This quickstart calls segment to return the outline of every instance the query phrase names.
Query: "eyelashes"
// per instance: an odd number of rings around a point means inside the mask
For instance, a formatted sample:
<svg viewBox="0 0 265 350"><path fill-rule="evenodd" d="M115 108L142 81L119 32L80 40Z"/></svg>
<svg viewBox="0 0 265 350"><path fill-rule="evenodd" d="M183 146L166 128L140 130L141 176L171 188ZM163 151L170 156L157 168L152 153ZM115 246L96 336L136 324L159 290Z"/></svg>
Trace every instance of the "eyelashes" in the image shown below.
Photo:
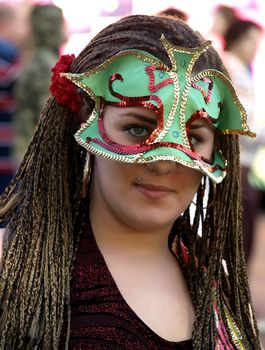
<svg viewBox="0 0 265 350"><path fill-rule="evenodd" d="M190 134L189 136L190 144L194 147L195 147L203 143L204 142L205 142L204 136L203 138L202 136L195 134Z"/></svg>
<svg viewBox="0 0 265 350"><path fill-rule="evenodd" d="M123 128L127 135L132 138L137 140L142 141L146 140L150 136L154 129L154 127L147 126L145 125L134 124L126 126Z"/></svg>
<svg viewBox="0 0 265 350"><path fill-rule="evenodd" d="M128 137L132 138L130 139L138 140L139 142L147 140L152 133L154 129L154 127L143 125L136 124L132 124L132 125L125 126L123 129ZM189 137L190 143L194 148L195 148L204 143L207 142L207 137L203 137L205 136L198 134L200 133L190 133Z"/></svg>

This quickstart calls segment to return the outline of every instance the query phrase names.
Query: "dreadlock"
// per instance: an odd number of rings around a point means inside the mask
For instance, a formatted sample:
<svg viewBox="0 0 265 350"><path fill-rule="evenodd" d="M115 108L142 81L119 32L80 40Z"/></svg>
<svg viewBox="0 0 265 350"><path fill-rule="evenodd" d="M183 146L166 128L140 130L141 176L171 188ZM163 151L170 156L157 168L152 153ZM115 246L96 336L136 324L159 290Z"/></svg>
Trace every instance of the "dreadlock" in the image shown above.
<svg viewBox="0 0 265 350"><path fill-rule="evenodd" d="M243 339L244 349L260 349L257 333L257 327L253 317L253 307L251 299L243 250L243 243L241 229L241 184L239 156L238 136L233 135L219 136L222 151L229 164L228 173L225 179L213 191L214 185L210 182L208 204L204 205L205 183L198 189L196 211L191 224L189 207L184 214L184 218L178 219L174 226L178 237L182 237L190 251L190 261L188 265L182 265L183 271L190 289L191 295L196 311L193 336L193 343L194 349L212 349L216 339L215 326L215 316L212 312L212 302L214 298L222 313L222 294L229 300L229 305L235 317ZM200 224L202 233L198 235ZM215 282L219 284L215 289ZM225 318L225 313L220 314ZM207 266L207 273L204 271Z"/></svg>
<svg viewBox="0 0 265 350"><path fill-rule="evenodd" d="M87 213L82 201L83 180L86 157L86 151L77 144L73 137L81 122L80 118L50 98L43 110L35 133L16 176L0 198L0 218L6 227L4 261L0 279L0 349L10 349L57 348L62 327L65 306L70 304L69 287L78 234L82 228L84 217ZM216 304L221 307L222 292L227 297L240 329L246 349L259 349L256 324L252 322L252 307L243 255L241 228L241 201L238 140L236 135L222 136L219 145L229 165L228 175L221 184L217 186L215 195L210 183L209 202L213 202L205 212L203 197L205 190L202 185L197 194L197 209L192 221L188 209L174 225L175 232L186 240L192 258L187 266L182 266L190 290L196 313L195 325L193 335L193 345L195 350L212 349L216 341L215 321L211 306L213 281L217 281ZM170 61L160 41L161 33L175 45L187 47L196 47L202 44L203 39L188 27L183 21L165 17L136 15L126 17L102 30L79 55L72 64L71 72L80 73L98 65L119 51L134 48L148 51L170 65ZM215 68L225 72L219 57L213 48L203 54L196 63L195 69ZM94 102L90 101L85 106L86 117L91 113ZM221 265L225 260L229 278L224 272ZM202 228L203 235L197 235L200 224ZM207 266L208 274L204 271Z"/></svg>

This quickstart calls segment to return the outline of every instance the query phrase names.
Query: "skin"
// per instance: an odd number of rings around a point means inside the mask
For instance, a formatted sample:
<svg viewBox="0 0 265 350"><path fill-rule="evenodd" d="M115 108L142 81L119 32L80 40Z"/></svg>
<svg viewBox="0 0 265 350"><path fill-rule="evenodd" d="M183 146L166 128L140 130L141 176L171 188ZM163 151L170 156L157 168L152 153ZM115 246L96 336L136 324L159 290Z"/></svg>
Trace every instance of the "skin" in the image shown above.
<svg viewBox="0 0 265 350"><path fill-rule="evenodd" d="M176 259L168 248L168 236L175 220L189 205L198 189L202 176L198 171L170 161L161 161L145 164L128 164L116 162L95 156L91 193L90 219L97 244L120 291L127 303L140 318L155 332L163 338L172 341L179 341L191 338L194 315L193 307L187 287ZM151 110L140 107L120 108L109 106L104 109L104 127L109 137L114 141L124 144L136 144L147 138L155 127L157 118L156 114ZM191 141L194 148L198 150L204 157L210 159L212 153L214 141L214 133L206 122L199 120L194 123L194 128L191 128Z"/></svg>
<svg viewBox="0 0 265 350"><path fill-rule="evenodd" d="M254 27L252 28L251 28L247 31L236 41L234 43L231 47L230 51L237 55L244 64L247 65L251 64L256 56L260 43L262 36L262 32L258 29Z"/></svg>

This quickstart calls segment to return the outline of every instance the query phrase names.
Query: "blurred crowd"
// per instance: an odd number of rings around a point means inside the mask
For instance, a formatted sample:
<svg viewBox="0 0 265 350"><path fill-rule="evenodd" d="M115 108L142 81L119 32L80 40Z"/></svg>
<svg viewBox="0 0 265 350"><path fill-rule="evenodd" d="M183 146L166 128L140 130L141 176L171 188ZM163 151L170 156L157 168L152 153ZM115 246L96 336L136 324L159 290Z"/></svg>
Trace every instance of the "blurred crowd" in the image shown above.
<svg viewBox="0 0 265 350"><path fill-rule="evenodd" d="M0 194L11 180L18 166L22 160L37 123L41 110L48 98L51 73L51 69L57 61L59 56L61 47L67 40L66 28L62 10L53 4L38 4L25 8L23 12L21 7L12 6L5 3L0 3Z"/></svg>
<svg viewBox="0 0 265 350"><path fill-rule="evenodd" d="M249 262L253 249L254 235L258 216L263 207L265 184L265 176L260 170L254 167L256 159L265 148L265 141L264 122L257 112L256 105L256 92L253 79L253 69L255 60L263 35L264 30L260 23L255 22L251 19L241 16L239 11L235 8L223 5L215 7L213 24L209 36L212 40L221 57L236 88L236 90L241 102L246 109L248 121L251 129L256 131L257 135L255 139L246 140L243 136L240 140L243 199L243 229L246 260ZM265 162L265 157L262 161Z"/></svg>
<svg viewBox="0 0 265 350"><path fill-rule="evenodd" d="M263 74L262 70L258 71L254 64L264 36L264 29L261 24L246 16L242 16L240 12L235 8L223 5L220 5L215 8L213 15L213 24L209 36L220 55L233 82L240 100L245 108L250 128L255 131L257 135L255 139L240 138L241 164L242 183L243 227L243 234L245 255L248 266L252 292L254 297L254 303L259 326L262 345L265 346L265 303L264 299L265 287L265 270L264 266L265 258L265 238L264 234L265 226L264 224L265 200L265 117L263 114L263 109L257 108L257 89L262 89L262 86L255 86L254 81L254 74L259 75Z"/></svg>
<svg viewBox="0 0 265 350"><path fill-rule="evenodd" d="M33 5L22 10L14 5L0 2L0 194L11 180L25 153L30 140L37 125L40 112L49 96L49 88L51 72L51 68L56 62L63 47L69 39L62 10L53 4L39 5ZM253 78L253 64L262 39L264 30L262 26L251 19L242 16L238 10L230 6L220 5L214 8L212 26L208 33L202 33L206 39L212 40L213 45L222 58L229 75L233 81L239 97L247 112L249 124L258 134L254 141L243 137L240 144L241 150L241 161L243 192L243 227L246 259L249 261L252 251L255 228L257 217L264 208L265 174L265 134L264 129L265 117L258 115L255 106L256 93ZM180 17L184 21L189 21L189 14L174 7L162 9L158 14Z"/></svg>

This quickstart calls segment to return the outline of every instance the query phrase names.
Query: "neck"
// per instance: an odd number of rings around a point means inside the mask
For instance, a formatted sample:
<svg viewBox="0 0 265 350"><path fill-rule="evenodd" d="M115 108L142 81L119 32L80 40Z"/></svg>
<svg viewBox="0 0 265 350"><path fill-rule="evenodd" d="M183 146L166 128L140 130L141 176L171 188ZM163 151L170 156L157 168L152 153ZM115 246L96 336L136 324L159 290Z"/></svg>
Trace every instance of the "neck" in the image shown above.
<svg viewBox="0 0 265 350"><path fill-rule="evenodd" d="M141 229L129 225L125 222L123 222L103 206L105 205L94 200L92 200L90 206L90 212L89 212L91 224L95 238L100 247L105 249L114 254L124 252L125 255L144 256L144 257L158 255L168 254L169 251L168 246L168 237L172 226L157 228Z"/></svg>

